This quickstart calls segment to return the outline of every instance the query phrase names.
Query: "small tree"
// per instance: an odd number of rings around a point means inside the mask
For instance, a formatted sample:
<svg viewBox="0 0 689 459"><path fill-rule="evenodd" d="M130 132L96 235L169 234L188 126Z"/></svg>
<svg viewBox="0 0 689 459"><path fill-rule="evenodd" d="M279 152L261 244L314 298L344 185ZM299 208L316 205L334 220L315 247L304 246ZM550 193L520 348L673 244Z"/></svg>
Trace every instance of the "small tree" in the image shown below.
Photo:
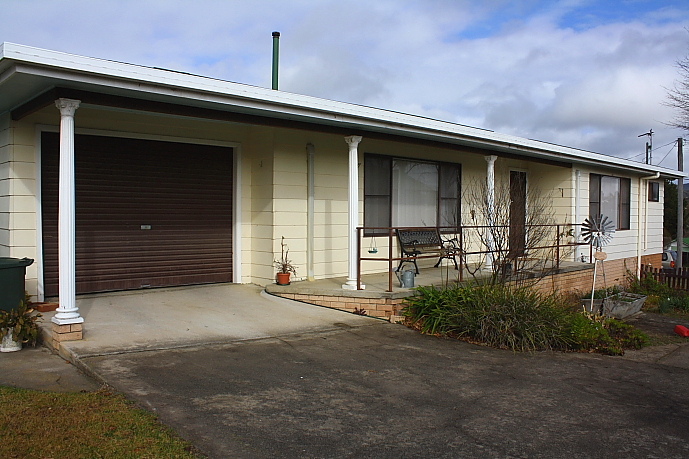
<svg viewBox="0 0 689 459"><path fill-rule="evenodd" d="M571 225L563 224L558 235L551 196L543 194L537 186L530 186L525 195L521 195L518 188L513 188L505 181L497 182L494 188L494 198L491 206L487 183L483 180L476 180L466 188L462 199L468 212L463 229L463 247L465 252L483 251L473 257L467 265L468 272L476 279L485 277L479 273L491 261L490 281L496 283L513 282L517 285L534 284L556 268L556 248L547 246L554 246L560 237L560 244L574 243L574 232ZM515 201L526 202L525 212L515 211ZM563 258L571 254L571 248L561 248L560 257Z"/></svg>
<svg viewBox="0 0 689 459"><path fill-rule="evenodd" d="M673 88L666 88L667 92L667 101L665 105L672 107L676 109L676 114L675 119L667 124L685 131L689 132L689 56L685 56L684 58L676 62L680 79L675 80Z"/></svg>

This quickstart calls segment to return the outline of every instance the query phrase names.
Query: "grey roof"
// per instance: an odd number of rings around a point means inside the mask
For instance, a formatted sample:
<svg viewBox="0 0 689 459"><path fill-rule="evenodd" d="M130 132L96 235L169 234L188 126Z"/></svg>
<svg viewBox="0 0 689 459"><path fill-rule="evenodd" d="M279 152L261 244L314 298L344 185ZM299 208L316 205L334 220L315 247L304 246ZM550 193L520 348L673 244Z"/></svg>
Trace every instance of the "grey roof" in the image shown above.
<svg viewBox="0 0 689 459"><path fill-rule="evenodd" d="M158 102L172 103L191 107L260 116L324 126L345 128L357 135L359 130L485 150L486 154L510 154L545 160L607 168L645 175L658 173L667 178L687 177L686 173L550 143L501 134L488 130L386 110L295 94L168 70L75 55L4 42L0 47L0 113L11 111L52 88L66 88Z"/></svg>

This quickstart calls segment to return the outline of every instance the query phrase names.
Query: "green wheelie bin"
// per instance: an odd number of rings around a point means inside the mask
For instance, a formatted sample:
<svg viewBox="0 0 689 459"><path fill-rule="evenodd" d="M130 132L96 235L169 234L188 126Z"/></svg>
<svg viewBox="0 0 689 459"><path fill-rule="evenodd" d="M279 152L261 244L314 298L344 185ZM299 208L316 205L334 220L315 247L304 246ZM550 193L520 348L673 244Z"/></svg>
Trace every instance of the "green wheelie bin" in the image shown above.
<svg viewBox="0 0 689 459"><path fill-rule="evenodd" d="M34 260L29 258L23 258L23 259L7 257L0 257L0 310L9 311L18 307L20 303L25 297L25 279L26 267L32 264Z"/></svg>

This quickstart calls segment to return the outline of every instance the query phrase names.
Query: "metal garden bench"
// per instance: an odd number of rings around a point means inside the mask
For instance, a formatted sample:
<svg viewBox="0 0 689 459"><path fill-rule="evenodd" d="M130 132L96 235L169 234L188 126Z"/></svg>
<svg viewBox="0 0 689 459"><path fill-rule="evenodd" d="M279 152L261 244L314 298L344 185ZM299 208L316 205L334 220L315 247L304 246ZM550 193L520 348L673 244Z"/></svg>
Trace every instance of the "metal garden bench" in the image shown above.
<svg viewBox="0 0 689 459"><path fill-rule="evenodd" d="M413 263L417 274L419 274L419 270L416 259L420 256L436 254L439 258L434 267L438 267L443 259L449 259L453 261L455 269L459 269L455 256L459 254L459 249L456 239L443 239L440 234L438 228L429 228L427 229L397 229L396 233L401 252L401 258L397 270L401 269L404 263Z"/></svg>

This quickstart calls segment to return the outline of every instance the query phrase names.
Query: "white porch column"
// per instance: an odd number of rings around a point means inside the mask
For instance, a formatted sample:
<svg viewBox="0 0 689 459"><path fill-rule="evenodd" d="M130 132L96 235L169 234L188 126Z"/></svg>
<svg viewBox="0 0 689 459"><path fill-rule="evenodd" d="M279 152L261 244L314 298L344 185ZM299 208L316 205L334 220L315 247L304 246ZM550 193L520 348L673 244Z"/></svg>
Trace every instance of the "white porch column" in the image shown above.
<svg viewBox="0 0 689 459"><path fill-rule="evenodd" d="M498 156L493 155L484 157L487 162L487 191L488 219L487 224L490 228L494 225L495 215L495 175L494 166ZM493 270L493 265L494 257L492 253L487 253L486 262L484 266L485 270ZM487 240L488 250L493 250L494 246L492 233L489 229L486 240Z"/></svg>
<svg viewBox="0 0 689 459"><path fill-rule="evenodd" d="M345 289L357 289L357 278L358 274L357 257L357 227L359 215L358 180L358 144L362 141L362 136L348 136L344 138L349 147L349 169L348 202L348 264L349 268L347 282L341 287ZM360 288L364 288L363 284Z"/></svg>
<svg viewBox="0 0 689 459"><path fill-rule="evenodd" d="M573 224L578 224L580 221L580 201L581 179L581 170L575 170L575 207L573 220ZM580 243L581 235L581 226L574 226L575 241ZM578 262L581 261L580 246L576 245L574 251L574 261Z"/></svg>
<svg viewBox="0 0 689 459"><path fill-rule="evenodd" d="M55 103L61 114L60 128L59 171L59 230L58 234L59 246L59 306L51 322L62 325L82 323L84 319L79 315L76 305L75 240L75 188L74 143L74 114L80 103L78 100L60 98Z"/></svg>

